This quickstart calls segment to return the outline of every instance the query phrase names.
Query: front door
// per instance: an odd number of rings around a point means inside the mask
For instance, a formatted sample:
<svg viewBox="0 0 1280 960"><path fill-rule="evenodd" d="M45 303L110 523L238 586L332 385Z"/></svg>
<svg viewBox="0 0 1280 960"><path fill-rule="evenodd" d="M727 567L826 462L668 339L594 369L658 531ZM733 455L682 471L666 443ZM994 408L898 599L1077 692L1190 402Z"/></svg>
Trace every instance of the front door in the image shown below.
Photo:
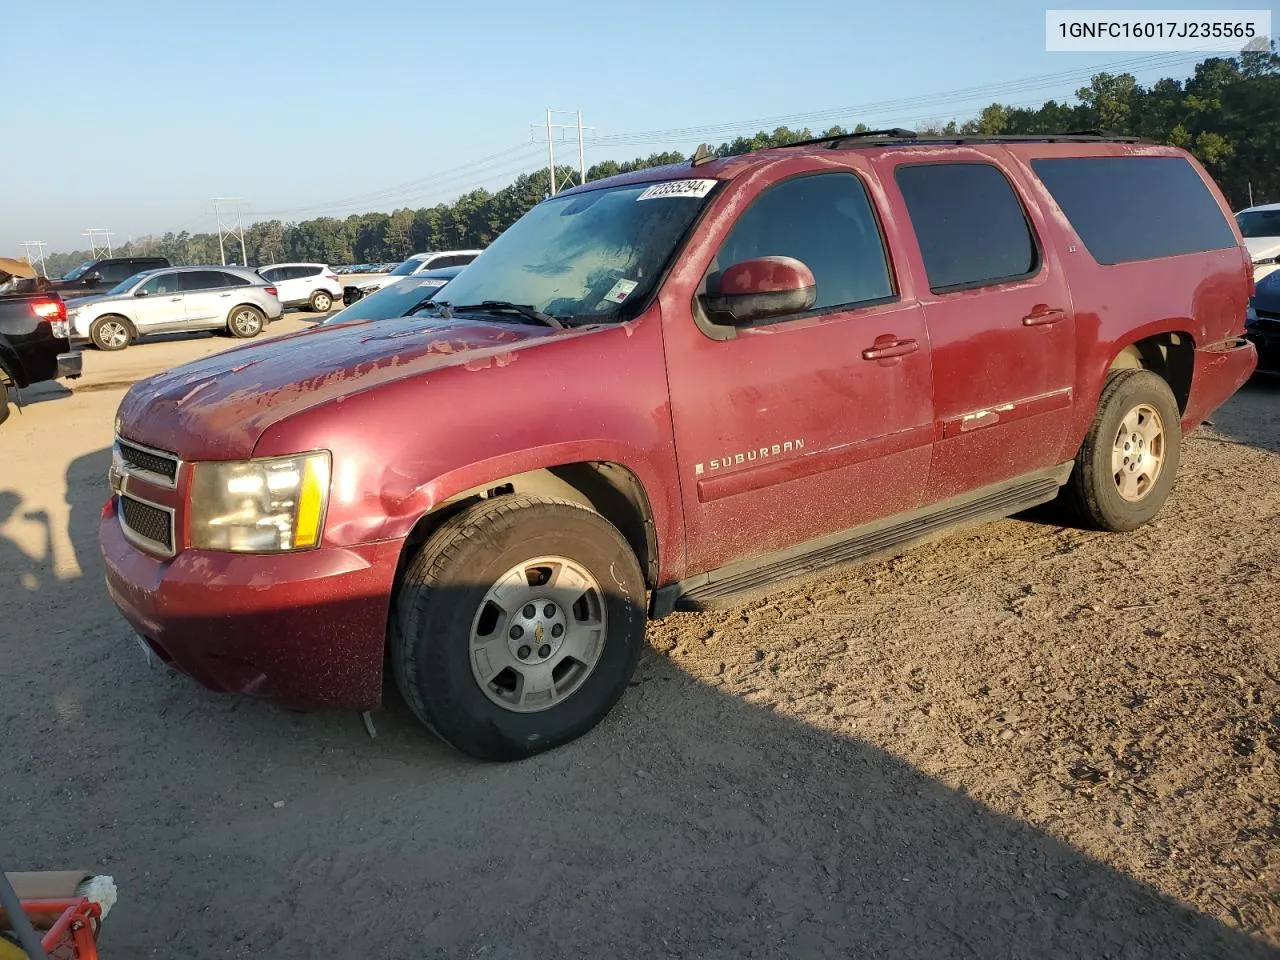
<svg viewBox="0 0 1280 960"><path fill-rule="evenodd" d="M152 333L180 327L185 321L185 311L181 286L181 272L155 274L136 291L131 315L139 334Z"/></svg>
<svg viewBox="0 0 1280 960"><path fill-rule="evenodd" d="M829 166L786 178L762 189L760 182L732 182L703 223L722 223L729 210L745 209L706 264L699 291L714 287L719 272L738 262L766 255L800 259L815 275L818 297L812 310L732 332L715 328L678 283L664 287L662 306L674 430L688 542L687 571L693 575L918 506L927 480L932 441L930 349L922 308L900 296L873 207L861 178L850 169L832 173Z"/></svg>
<svg viewBox="0 0 1280 960"><path fill-rule="evenodd" d="M884 178L900 189L919 248L911 253L927 278L928 291L921 294L933 352L934 396L937 438L926 501L937 501L1057 464L1066 439L1074 396L1076 353L1074 314L1065 275L1036 206L1021 201L1010 176L982 153L962 162L912 163L909 158L883 158Z"/></svg>

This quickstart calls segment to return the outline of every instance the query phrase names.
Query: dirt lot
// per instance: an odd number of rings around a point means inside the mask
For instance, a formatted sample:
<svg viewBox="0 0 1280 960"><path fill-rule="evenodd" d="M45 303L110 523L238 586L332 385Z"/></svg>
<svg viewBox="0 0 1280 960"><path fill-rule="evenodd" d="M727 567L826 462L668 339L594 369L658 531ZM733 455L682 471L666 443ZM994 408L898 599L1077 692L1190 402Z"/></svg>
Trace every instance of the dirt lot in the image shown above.
<svg viewBox="0 0 1280 960"><path fill-rule="evenodd" d="M300 715L210 693L145 661L105 595L96 538L114 410L129 379L230 344L209 336L86 356L87 377L71 393L48 389L0 430L0 859L8 870L84 865L115 875L123 897L102 938L104 957L703 957L1280 958L1280 384L1255 381L1186 443L1180 485L1158 523L1126 537L1065 530L1048 513L1000 523L719 614L678 615L655 626L635 685L599 730L569 747L516 766L480 765L450 752L417 727L393 692L371 742L353 715Z"/></svg>

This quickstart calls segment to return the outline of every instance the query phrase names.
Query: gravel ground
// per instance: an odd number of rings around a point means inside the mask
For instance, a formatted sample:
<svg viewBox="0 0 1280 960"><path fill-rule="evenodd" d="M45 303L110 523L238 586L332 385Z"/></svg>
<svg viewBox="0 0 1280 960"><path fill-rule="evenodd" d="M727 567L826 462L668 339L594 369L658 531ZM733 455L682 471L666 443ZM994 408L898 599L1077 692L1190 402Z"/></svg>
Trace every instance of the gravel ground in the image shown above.
<svg viewBox="0 0 1280 960"><path fill-rule="evenodd" d="M677 615L650 628L650 645L630 692L599 730L570 746L519 765L482 765L450 752L417 727L393 692L370 741L353 715L291 714L258 702L218 696L145 661L105 594L95 540L114 411L125 383L144 373L230 344L202 337L87 356L87 376L72 394L48 388L0 430L0 858L7 870L86 866L115 876L122 896L101 937L103 957L594 957L1247 958L1280 956L1280 384L1255 380L1185 443L1180 485L1157 523L1127 536L1063 529L1048 509L951 537L893 560L831 575L725 612Z"/></svg>

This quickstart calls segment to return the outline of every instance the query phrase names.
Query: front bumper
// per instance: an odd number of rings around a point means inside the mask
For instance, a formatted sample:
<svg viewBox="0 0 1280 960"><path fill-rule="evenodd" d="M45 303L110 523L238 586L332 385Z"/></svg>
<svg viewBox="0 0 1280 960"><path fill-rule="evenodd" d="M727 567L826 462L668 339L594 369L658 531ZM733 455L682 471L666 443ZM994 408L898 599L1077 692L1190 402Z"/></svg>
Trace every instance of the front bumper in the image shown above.
<svg viewBox="0 0 1280 960"><path fill-rule="evenodd" d="M160 658L210 689L264 697L293 709L369 709L379 704L389 602L400 545L391 541L346 548L328 548L281 555L255 555L186 550L169 559L154 556L129 543L120 527L113 497L104 508L99 534L109 594L127 621Z"/></svg>
<svg viewBox="0 0 1280 960"><path fill-rule="evenodd" d="M79 379L82 374L82 353L78 350L57 355L56 378L61 379Z"/></svg>

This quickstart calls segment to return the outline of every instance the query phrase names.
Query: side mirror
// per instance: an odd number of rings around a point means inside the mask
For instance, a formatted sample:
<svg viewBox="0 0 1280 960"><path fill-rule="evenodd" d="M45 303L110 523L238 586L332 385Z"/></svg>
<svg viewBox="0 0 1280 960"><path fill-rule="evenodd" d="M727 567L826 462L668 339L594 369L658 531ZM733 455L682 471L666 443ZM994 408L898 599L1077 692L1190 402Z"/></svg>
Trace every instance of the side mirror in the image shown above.
<svg viewBox="0 0 1280 960"><path fill-rule="evenodd" d="M101 279L96 275L91 275L84 278L83 281L84 285L91 287L97 286Z"/></svg>
<svg viewBox="0 0 1280 960"><path fill-rule="evenodd" d="M144 287L137 290L134 294L135 297L145 297L149 295L149 292Z"/></svg>
<svg viewBox="0 0 1280 960"><path fill-rule="evenodd" d="M738 262L719 274L718 281L711 284L718 292L703 294L702 301L713 322L734 326L748 326L759 321L806 311L812 307L816 299L816 281L811 271L803 262L791 257L770 256Z"/></svg>

